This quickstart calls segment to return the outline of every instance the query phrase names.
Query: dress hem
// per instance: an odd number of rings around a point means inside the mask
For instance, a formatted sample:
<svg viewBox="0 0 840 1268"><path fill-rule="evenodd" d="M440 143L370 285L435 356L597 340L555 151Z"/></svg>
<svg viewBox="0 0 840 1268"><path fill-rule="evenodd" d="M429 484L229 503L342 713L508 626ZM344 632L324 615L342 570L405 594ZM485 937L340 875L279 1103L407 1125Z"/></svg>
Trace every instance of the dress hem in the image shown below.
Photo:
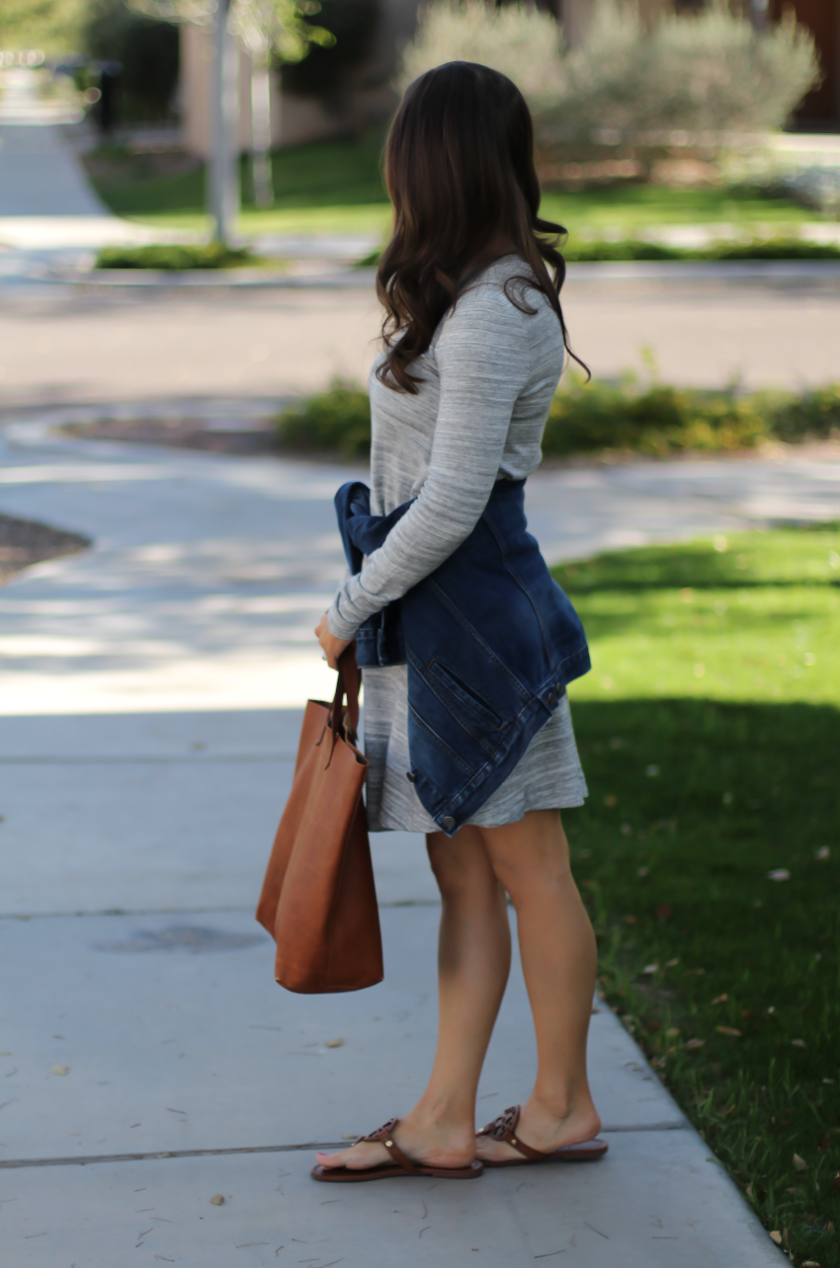
<svg viewBox="0 0 840 1268"><path fill-rule="evenodd" d="M525 815L533 811L553 809L562 810L582 807L585 803L585 797L579 800L568 801L558 804L556 800L545 804L530 805L516 818L505 818L495 823L476 823L471 820L466 823L461 827L474 826L481 828L493 828L511 825L522 821ZM427 834L440 831L439 827L430 819L433 827L405 825L407 824L374 826L368 823L368 832L375 833L394 831L401 831Z"/></svg>

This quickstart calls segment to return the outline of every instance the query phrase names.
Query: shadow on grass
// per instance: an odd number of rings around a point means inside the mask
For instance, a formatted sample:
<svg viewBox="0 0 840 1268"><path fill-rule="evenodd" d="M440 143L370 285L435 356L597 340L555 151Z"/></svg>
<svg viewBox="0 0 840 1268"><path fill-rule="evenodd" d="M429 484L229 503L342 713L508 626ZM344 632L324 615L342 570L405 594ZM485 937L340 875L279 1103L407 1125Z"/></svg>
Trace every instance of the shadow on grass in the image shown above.
<svg viewBox="0 0 840 1268"><path fill-rule="evenodd" d="M840 1261L834 1228L840 1224L840 1191L833 1179L840 1168L840 779L840 709L808 704L723 704L689 698L573 703L574 721L591 792L585 807L565 813L575 874L599 935L600 983L691 1118L727 1165L770 1229L787 1228L796 1263L810 1256L824 1268Z"/></svg>
<svg viewBox="0 0 840 1268"><path fill-rule="evenodd" d="M629 591L685 588L706 589L743 588L768 585L799 585L813 583L840 585L840 573L830 560L831 547L836 548L840 521L786 528L774 533L774 551L768 556L765 537L754 533L729 534L683 543L678 547L653 545L622 552L608 552L587 560L553 569L553 574L564 588L574 595L604 590ZM803 564L803 545L813 548L812 558Z"/></svg>

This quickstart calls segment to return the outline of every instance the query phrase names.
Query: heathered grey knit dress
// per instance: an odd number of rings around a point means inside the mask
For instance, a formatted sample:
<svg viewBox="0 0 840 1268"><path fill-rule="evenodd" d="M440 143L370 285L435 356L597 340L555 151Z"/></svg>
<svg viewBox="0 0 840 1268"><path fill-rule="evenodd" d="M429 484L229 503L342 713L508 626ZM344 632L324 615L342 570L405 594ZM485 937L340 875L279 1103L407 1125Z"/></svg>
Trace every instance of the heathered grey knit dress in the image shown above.
<svg viewBox="0 0 840 1268"><path fill-rule="evenodd" d="M528 273L525 263L510 255L489 266L470 281L436 331L429 350L411 369L424 380L417 396L395 392L370 374L372 420L371 513L385 515L413 497L417 500L390 533L384 545L365 560L362 572L344 581L327 616L334 636L349 641L363 621L409 590L443 562L464 541L479 520L497 478L524 479L540 465L541 440L549 408L563 366L564 352L560 323L545 296L531 288L523 294L534 315L521 312L505 295L505 282ZM364 670L365 753L370 763L366 794L369 828L375 830L438 831L406 776L411 767L408 744L407 668L395 666ZM566 696L516 768L470 821L486 828L519 821L527 810L581 805L587 790L575 743ZM512 281L507 290L522 295L522 285Z"/></svg>

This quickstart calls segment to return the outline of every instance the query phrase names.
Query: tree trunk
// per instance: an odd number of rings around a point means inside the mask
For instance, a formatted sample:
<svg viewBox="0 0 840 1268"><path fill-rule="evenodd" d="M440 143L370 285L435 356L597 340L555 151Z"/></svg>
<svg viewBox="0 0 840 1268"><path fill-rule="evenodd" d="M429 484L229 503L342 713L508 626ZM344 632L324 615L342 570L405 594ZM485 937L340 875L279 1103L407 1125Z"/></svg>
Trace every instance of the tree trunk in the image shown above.
<svg viewBox="0 0 840 1268"><path fill-rule="evenodd" d="M214 32L215 51L213 152L211 158L208 188L211 214L214 222L213 238L220 243L228 243L239 209L238 147L238 73L239 53L238 42L228 27L230 0L220 0Z"/></svg>
<svg viewBox="0 0 840 1268"><path fill-rule="evenodd" d="M251 131L252 153L252 176L254 200L258 207L270 207L274 202L272 175L271 148L271 75L267 55L252 60L251 79L251 101L252 123Z"/></svg>

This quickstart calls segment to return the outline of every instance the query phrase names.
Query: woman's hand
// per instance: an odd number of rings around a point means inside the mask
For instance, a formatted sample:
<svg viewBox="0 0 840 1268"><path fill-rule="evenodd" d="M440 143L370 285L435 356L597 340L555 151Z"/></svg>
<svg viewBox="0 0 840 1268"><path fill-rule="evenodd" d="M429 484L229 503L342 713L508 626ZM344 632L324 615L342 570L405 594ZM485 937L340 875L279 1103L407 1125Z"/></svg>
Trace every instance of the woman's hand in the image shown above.
<svg viewBox="0 0 840 1268"><path fill-rule="evenodd" d="M325 654L330 668L338 670L338 661L345 649L349 646L349 642L343 641L335 637L331 632L328 625L327 613L325 613L314 631Z"/></svg>

